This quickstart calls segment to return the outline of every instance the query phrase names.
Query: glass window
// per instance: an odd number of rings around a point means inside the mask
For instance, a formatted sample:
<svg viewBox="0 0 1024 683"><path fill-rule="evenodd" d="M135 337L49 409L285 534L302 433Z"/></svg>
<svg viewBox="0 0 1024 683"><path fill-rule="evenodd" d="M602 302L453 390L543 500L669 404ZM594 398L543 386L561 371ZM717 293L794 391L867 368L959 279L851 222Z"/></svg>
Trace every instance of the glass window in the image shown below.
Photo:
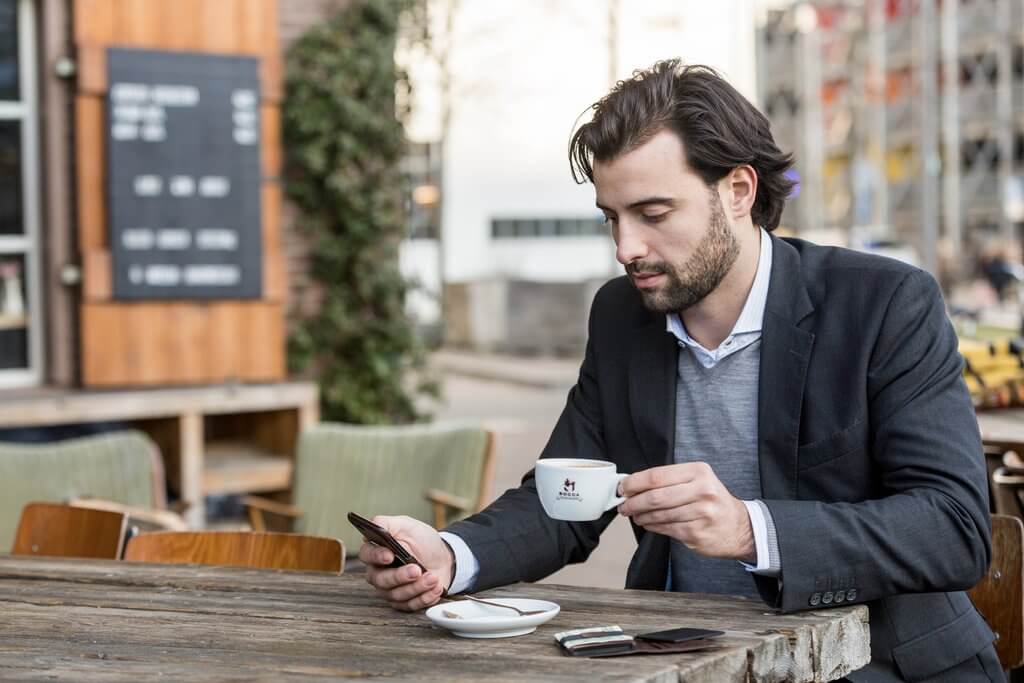
<svg viewBox="0 0 1024 683"><path fill-rule="evenodd" d="M18 49L18 12L17 8L18 0L0 0L0 101L7 100L18 100L20 96Z"/></svg>
<svg viewBox="0 0 1024 683"><path fill-rule="evenodd" d="M1 255L0 260L0 369L21 369L29 366L27 295L25 275L25 258L19 255Z"/></svg>
<svg viewBox="0 0 1024 683"><path fill-rule="evenodd" d="M21 126L18 121L0 120L0 235L23 234L21 139Z"/></svg>
<svg viewBox="0 0 1024 683"><path fill-rule="evenodd" d="M500 219L492 221L492 235L496 238L511 238L515 237L516 229L515 222L510 220L501 220Z"/></svg>
<svg viewBox="0 0 1024 683"><path fill-rule="evenodd" d="M609 232L604 223L603 219L588 219L581 221L584 225L581 225L580 234L598 236L608 234Z"/></svg>
<svg viewBox="0 0 1024 683"><path fill-rule="evenodd" d="M516 231L517 237L535 237L537 234L537 222L533 220L523 219L517 221L517 229Z"/></svg>
<svg viewBox="0 0 1024 683"><path fill-rule="evenodd" d="M37 110L34 64L20 59L21 52L34 53L34 0L0 0L0 388L38 384L41 378L40 366L42 345L39 308L38 257L38 167Z"/></svg>

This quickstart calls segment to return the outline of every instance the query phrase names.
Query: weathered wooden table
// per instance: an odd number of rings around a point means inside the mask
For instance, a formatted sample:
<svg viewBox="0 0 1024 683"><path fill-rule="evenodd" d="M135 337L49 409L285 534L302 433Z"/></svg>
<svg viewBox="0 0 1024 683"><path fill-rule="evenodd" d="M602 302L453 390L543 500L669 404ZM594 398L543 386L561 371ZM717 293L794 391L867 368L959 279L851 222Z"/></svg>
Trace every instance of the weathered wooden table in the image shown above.
<svg viewBox="0 0 1024 683"><path fill-rule="evenodd" d="M722 597L525 584L485 593L542 598L560 603L562 614L530 635L500 640L461 639L433 627L424 615L396 613L377 599L361 577L219 568L0 556L0 679L100 681L184 680L190 681L373 678L392 680L575 680L692 681L831 680L865 664L870 656L866 607L857 606L788 615L774 614L755 601ZM551 635L565 629L616 623L628 632L683 626L718 628L727 632L716 651L607 659L586 659L561 656Z"/></svg>

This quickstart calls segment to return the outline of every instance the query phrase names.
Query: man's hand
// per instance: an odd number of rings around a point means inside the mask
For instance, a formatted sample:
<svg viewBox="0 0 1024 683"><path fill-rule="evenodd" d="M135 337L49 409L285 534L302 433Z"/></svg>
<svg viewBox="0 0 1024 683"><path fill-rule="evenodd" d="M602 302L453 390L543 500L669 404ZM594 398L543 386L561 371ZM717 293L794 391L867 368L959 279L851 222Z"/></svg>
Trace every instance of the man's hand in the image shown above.
<svg viewBox="0 0 1024 683"><path fill-rule="evenodd" d="M424 574L417 565L407 565L396 568L388 567L394 559L394 554L389 550L364 540L358 556L367 566L367 582L375 588L378 595L388 601L395 609L403 611L414 611L428 607L438 602L443 592L452 582L453 563L451 551L435 529L427 524L406 516L377 516L371 520L387 530L428 569Z"/></svg>
<svg viewBox="0 0 1024 683"><path fill-rule="evenodd" d="M632 517L634 522L647 530L674 538L701 555L756 562L756 551L748 512L743 502L732 496L705 462L693 462L652 468L630 475L619 484L620 492L629 498L617 508L620 514Z"/></svg>

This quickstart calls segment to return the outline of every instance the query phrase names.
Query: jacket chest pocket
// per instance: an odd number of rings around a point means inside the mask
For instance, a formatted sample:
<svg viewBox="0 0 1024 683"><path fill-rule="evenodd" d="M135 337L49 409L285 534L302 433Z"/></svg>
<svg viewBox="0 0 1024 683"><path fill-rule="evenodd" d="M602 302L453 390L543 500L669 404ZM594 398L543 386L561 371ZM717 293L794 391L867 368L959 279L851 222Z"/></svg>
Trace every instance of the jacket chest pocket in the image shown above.
<svg viewBox="0 0 1024 683"><path fill-rule="evenodd" d="M829 436L798 447L798 470L803 470L823 464L850 454L865 451L868 445L868 433L864 419L860 419L844 429Z"/></svg>

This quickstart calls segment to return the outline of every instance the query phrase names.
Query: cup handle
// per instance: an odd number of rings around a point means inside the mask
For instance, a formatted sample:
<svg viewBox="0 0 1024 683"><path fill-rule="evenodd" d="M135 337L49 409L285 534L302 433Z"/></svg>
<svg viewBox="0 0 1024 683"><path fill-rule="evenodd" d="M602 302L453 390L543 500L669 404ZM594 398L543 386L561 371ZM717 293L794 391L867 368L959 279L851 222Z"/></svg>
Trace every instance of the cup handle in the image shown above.
<svg viewBox="0 0 1024 683"><path fill-rule="evenodd" d="M614 495L605 508L606 511L611 509L619 505L625 501L627 497L623 496ZM616 474L617 480L615 489L613 489L613 493L617 492L618 488L618 484L630 475L623 473Z"/></svg>

